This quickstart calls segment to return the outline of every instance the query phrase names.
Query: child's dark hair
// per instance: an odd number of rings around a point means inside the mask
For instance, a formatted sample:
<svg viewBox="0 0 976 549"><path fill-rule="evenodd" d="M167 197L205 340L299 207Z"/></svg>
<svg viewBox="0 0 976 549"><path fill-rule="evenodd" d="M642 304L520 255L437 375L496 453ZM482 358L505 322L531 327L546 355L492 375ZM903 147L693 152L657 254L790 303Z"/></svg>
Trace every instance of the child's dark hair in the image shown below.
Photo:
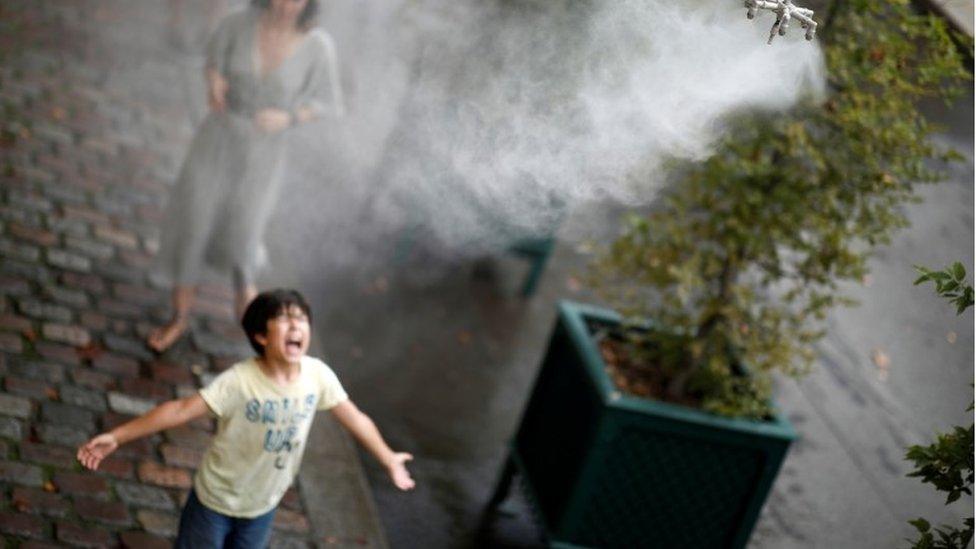
<svg viewBox="0 0 976 549"><path fill-rule="evenodd" d="M304 298L298 291L289 289L275 289L263 292L256 296L247 307L242 317L241 324L253 349L260 355L264 355L264 345L260 344L254 337L259 334L267 335L267 322L294 305L298 306L307 316L310 323L312 319L311 309Z"/></svg>

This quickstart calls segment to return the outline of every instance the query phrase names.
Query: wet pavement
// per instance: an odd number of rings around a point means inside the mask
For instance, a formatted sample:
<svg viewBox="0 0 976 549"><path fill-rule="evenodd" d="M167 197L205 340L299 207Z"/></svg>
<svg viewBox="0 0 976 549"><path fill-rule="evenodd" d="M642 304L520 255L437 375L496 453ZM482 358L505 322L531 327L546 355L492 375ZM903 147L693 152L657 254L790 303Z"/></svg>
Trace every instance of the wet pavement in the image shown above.
<svg viewBox="0 0 976 549"><path fill-rule="evenodd" d="M71 544L165 546L193 466L193 450L210 425L168 434L121 455L116 469L101 475L80 474L67 451L82 437L156 401L192 390L242 352L225 286L206 289L191 335L163 358L151 356L138 344L148 329L166 317L166 292L147 284L146 269L157 244L161 207L202 106L199 57L192 52L205 28L178 39L167 36L165 7L106 2L5 2L0 9L1 95L30 126L28 133L0 143L5 168L2 184L0 371L0 481L4 490L0 529L8 539ZM358 451L327 417L319 418L295 494L289 499L275 534L278 546L438 548L470 547L544 351L560 299L596 301L579 281L590 255L581 238L604 240L615 233L619 210L597 205L569 213L536 295L523 299L518 291L529 265L505 252L479 257L447 251L421 231L404 234L363 216L370 190L380 184L352 167L306 177L316 167L297 164L271 230L271 251L281 269L262 275L261 286L294 285L306 292L315 310L314 352L333 366L355 402L374 419L394 449L415 453L416 491L397 492L371 457ZM921 190L922 202L907 209L913 224L872 260L872 277L849 289L862 305L834 313L813 374L799 381L781 380L777 399L799 433L751 539L750 547L892 547L913 534L906 521L922 515L934 522L960 523L973 499L945 508L941 494L906 475L905 448L972 418L973 315L958 316L927 287L913 287L912 263L938 267L956 260L973 266L973 117L971 96L947 113L932 109L949 127L939 139L967 154L948 182ZM530 512L517 496L492 523L489 546L534 547L541 543ZM294 212L308 212L309 197L332 202L318 206L322 214L298 224ZM368 116L368 104L353 102L352 124ZM363 144L364 155L381 155L383 141ZM342 127L338 126L331 143L346 155ZM360 9L340 2L333 13Z"/></svg>
<svg viewBox="0 0 976 549"><path fill-rule="evenodd" d="M560 234L565 234L542 279L538 294L526 300L517 294L528 264L499 252L487 261L451 257L435 243L415 244L406 260L386 241L386 263L346 268L317 264L305 265L303 281L323 313L315 324L329 356L357 402L372 415L394 446L414 453L418 488L413 494L398 494L368 457L364 461L391 547L467 547L471 544L542 357L559 299L594 301L579 281L589 257L586 246L577 244L580 233L606 239L615 230L616 210L596 208L571 214ZM973 314L959 316L928 287L913 287L913 263L941 267L957 260L973 266L973 119L971 95L948 111L934 107L927 109L948 128L937 140L962 152L967 159L952 168L947 182L919 189L922 202L906 207L913 226L898 233L890 246L880 248L863 283L846 288L862 305L831 314L828 335L819 346L820 357L810 376L778 383L777 399L801 436L788 456L749 544L756 548L824 547L879 548L900 545L915 534L907 521L923 515L934 523L960 524L972 509L972 498L946 508L943 494L905 475L912 469L903 458L908 445L931 442L935 433L971 421L973 369ZM529 512L518 498L494 523L491 545L531 548L541 543Z"/></svg>
<svg viewBox="0 0 976 549"><path fill-rule="evenodd" d="M317 332L352 396L375 419L394 446L414 453L418 489L409 495L396 492L371 460L363 458L391 547L470 547L531 386L552 327L558 299L595 301L579 281L589 258L587 246L561 240L534 297L524 299L517 292L529 265L505 253L486 260L448 258L436 245L415 245L410 256L398 260L391 244L386 265L331 269L321 264L305 266L304 287L310 288L322 313L316 321ZM915 535L907 521L923 515L934 523L960 524L973 499L946 508L942 494L906 475L911 469L903 457L908 445L931 442L935 433L971 421L973 366L973 315L959 316L928 287L913 287L913 263L939 267L957 260L973 266L973 127L970 95L950 111L930 109L949 128L937 140L966 154L967 160L953 167L948 182L920 189L921 203L907 207L913 226L901 233L871 261L871 276L847 289L862 305L831 314L828 335L819 346L820 357L811 374L800 380L780 380L777 400L800 434L782 469L752 537L750 547L892 547ZM541 542L526 504L518 497L494 522L490 544L502 547L535 547ZM597 208L572 214L562 230L575 239L581 232L603 238L612 234L617 211Z"/></svg>
<svg viewBox="0 0 976 549"><path fill-rule="evenodd" d="M195 122L202 112L201 59L191 51L207 29L184 25L176 37L167 23L173 3L91 2L4 2L0 9L0 99L4 113L0 141L0 375L3 379L0 394L0 530L8 547L170 547L192 475L213 430L213 420L207 419L123 446L95 472L82 471L74 456L76 447L97 432L107 430L169 398L188 395L238 359L251 353L234 318L229 282L201 287L190 333L164 355L154 355L142 344L148 331L168 317L166 290L151 286L147 274L158 240L163 204ZM335 472L328 479L332 494L343 493L341 505L323 512L323 499L297 485L285 495L274 522L272 547L385 546L357 456L341 433L334 432L316 447L319 456L327 456Z"/></svg>

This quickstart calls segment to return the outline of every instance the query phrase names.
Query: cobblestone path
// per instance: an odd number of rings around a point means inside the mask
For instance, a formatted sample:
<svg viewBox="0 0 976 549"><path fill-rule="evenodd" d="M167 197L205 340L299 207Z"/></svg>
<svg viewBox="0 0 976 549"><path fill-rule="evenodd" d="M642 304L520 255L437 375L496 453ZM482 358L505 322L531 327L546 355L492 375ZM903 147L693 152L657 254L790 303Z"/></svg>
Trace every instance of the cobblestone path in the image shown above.
<svg viewBox="0 0 976 549"><path fill-rule="evenodd" d="M191 484L192 472L215 427L211 418L121 447L96 473L84 472L74 458L76 446L91 436L143 412L164 400L191 393L248 349L234 321L229 288L203 287L191 335L162 357L152 354L143 344L146 333L168 316L167 293L149 283L146 273L158 244L158 227L167 190L189 139L192 123L187 98L187 66L166 42L166 2L5 0L0 7L0 337L0 488L0 530L10 547L81 546L167 547L175 534L179 510ZM273 547L311 546L311 530L299 492L291 489L276 516Z"/></svg>

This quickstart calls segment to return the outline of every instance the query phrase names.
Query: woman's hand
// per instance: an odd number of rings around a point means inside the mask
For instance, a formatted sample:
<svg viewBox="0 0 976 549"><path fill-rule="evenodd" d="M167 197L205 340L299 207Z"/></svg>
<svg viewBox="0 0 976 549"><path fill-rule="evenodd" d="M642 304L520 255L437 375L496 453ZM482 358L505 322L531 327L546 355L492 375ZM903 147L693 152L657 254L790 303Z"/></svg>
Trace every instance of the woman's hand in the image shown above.
<svg viewBox="0 0 976 549"><path fill-rule="evenodd" d="M224 112L226 105L226 96L229 86L227 79L213 69L208 71L208 103L211 109L215 112Z"/></svg>
<svg viewBox="0 0 976 549"><path fill-rule="evenodd" d="M78 461L85 467L95 471L102 460L118 448L118 441L114 435L110 433L104 433L93 438L78 449L77 456Z"/></svg>
<svg viewBox="0 0 976 549"><path fill-rule="evenodd" d="M255 116L255 125L262 131L266 133L277 133L285 129L291 125L292 121L292 115L287 111L281 109L267 108L257 112Z"/></svg>
<svg viewBox="0 0 976 549"><path fill-rule="evenodd" d="M393 482L399 489L404 491L414 489L415 483L405 465L405 462L413 460L413 456L408 453L395 453L387 465L387 471L389 476Z"/></svg>

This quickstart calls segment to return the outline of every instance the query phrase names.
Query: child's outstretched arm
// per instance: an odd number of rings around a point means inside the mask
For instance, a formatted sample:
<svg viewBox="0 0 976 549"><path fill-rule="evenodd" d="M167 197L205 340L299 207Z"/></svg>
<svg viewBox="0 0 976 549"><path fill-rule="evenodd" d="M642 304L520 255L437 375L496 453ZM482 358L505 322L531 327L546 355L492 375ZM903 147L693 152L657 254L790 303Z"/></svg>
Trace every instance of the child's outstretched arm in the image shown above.
<svg viewBox="0 0 976 549"><path fill-rule="evenodd" d="M102 433L78 448L77 458L87 469L96 470L101 461L124 443L163 430L178 426L197 418L207 413L209 409L202 397L198 393L181 399L171 400L161 404L143 415L125 423L106 433Z"/></svg>
<svg viewBox="0 0 976 549"><path fill-rule="evenodd" d="M330 409L336 418L366 449L370 451L385 468L393 483L401 490L409 490L414 487L415 483L404 463L413 459L412 454L394 452L386 443L372 420L362 412L349 400L345 400Z"/></svg>

